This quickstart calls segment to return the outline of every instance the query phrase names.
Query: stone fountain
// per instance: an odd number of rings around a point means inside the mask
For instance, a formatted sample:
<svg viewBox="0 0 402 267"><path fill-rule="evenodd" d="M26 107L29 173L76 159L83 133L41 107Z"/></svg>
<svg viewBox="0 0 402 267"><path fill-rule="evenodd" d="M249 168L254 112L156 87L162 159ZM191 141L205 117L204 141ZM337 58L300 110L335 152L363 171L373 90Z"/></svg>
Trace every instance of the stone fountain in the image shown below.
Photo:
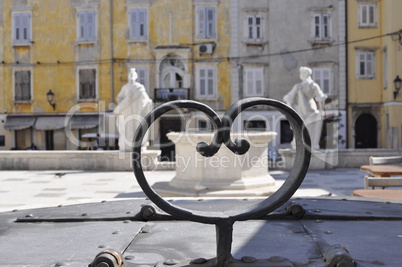
<svg viewBox="0 0 402 267"><path fill-rule="evenodd" d="M250 148L246 154L242 155L236 155L223 145L218 152L218 153L211 157L203 157L196 150L196 145L200 142L211 143L214 133L172 132L166 136L175 144L176 152L176 176L169 182L164 182L156 183L153 187L155 191L164 196L189 196L194 197L217 196L229 197L268 196L275 192L276 188L276 184L274 179L268 172L269 163L268 152L268 143L274 139L277 133L273 132L246 132L242 134L231 134L232 141L238 138L243 138L250 142Z"/></svg>

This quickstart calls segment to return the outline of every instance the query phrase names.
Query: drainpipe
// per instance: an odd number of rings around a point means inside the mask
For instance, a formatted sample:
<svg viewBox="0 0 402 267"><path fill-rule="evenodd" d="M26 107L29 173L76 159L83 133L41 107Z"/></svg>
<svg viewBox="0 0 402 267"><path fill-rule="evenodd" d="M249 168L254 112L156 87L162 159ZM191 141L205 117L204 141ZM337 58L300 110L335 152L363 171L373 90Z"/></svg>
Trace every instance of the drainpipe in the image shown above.
<svg viewBox="0 0 402 267"><path fill-rule="evenodd" d="M172 16L172 12L169 12L169 43L172 44L172 22L173 24L172 20L173 22Z"/></svg>
<svg viewBox="0 0 402 267"><path fill-rule="evenodd" d="M346 59L345 74L346 83L345 87L346 101L346 124L347 128L346 137L346 148L349 148L349 135L351 130L349 126L349 99L348 94L349 82L348 78L349 78L348 72L349 68L348 49L349 48L348 41L348 26L347 28L348 22L348 11L347 0L344 0L345 4L345 47L346 45L345 51L345 55Z"/></svg>
<svg viewBox="0 0 402 267"><path fill-rule="evenodd" d="M110 70L111 74L111 101L110 99L111 105L109 105L109 110L115 109L114 108L114 100L115 96L114 83L114 51L113 32L113 0L110 0L110 48L111 68Z"/></svg>
<svg viewBox="0 0 402 267"><path fill-rule="evenodd" d="M7 113L8 113L6 109L6 98L5 79L5 64L2 64L2 83L3 105L3 110L0 111L0 112ZM5 61L4 46L5 48L5 32L4 28L3 28L2 33L2 39L1 46L2 44L1 52L2 52L1 54L3 62ZM1 3L1 12L3 12L3 3ZM4 27L3 23L2 26L2 27Z"/></svg>

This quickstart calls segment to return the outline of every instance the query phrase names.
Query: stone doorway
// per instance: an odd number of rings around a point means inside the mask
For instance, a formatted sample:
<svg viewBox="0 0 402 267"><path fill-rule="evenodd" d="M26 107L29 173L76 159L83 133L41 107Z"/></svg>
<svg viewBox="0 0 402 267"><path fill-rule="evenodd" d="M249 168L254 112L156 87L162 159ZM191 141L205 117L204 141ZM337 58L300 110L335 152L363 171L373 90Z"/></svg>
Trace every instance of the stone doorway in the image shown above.
<svg viewBox="0 0 402 267"><path fill-rule="evenodd" d="M358 117L355 123L355 148L377 148L377 136L378 126L377 121L374 116L368 113L364 113Z"/></svg>
<svg viewBox="0 0 402 267"><path fill-rule="evenodd" d="M180 118L163 118L160 122L160 151L161 149L160 161L175 161L175 144L172 142L167 138L167 134L170 132L181 132L182 128L182 124Z"/></svg>
<svg viewBox="0 0 402 267"><path fill-rule="evenodd" d="M60 129L58 130L46 130L45 133L45 140L46 150L66 150L66 136L64 132L64 129Z"/></svg>

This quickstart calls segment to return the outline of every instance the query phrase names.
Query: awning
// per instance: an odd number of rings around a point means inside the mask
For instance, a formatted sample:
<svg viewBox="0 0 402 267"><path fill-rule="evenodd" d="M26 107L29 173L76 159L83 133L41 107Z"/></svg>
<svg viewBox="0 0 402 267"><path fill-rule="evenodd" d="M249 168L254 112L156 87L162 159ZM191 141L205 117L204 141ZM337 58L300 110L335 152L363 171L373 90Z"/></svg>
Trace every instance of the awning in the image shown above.
<svg viewBox="0 0 402 267"><path fill-rule="evenodd" d="M81 134L81 138L95 138L99 135L100 138L111 139L118 139L119 137L119 135L117 134L111 134L99 133L101 134L95 133L86 133L82 135Z"/></svg>
<svg viewBox="0 0 402 267"><path fill-rule="evenodd" d="M31 127L35 124L36 118L37 117L27 116L7 116L6 121L4 125L4 128L7 130L19 130L26 129Z"/></svg>
<svg viewBox="0 0 402 267"><path fill-rule="evenodd" d="M54 130L63 129L65 126L65 117L63 116L48 116L44 117L38 117L34 126L35 129L38 130Z"/></svg>
<svg viewBox="0 0 402 267"><path fill-rule="evenodd" d="M75 116L71 117L70 124L71 129L89 129L97 127L99 124L99 116L97 115L73 115Z"/></svg>

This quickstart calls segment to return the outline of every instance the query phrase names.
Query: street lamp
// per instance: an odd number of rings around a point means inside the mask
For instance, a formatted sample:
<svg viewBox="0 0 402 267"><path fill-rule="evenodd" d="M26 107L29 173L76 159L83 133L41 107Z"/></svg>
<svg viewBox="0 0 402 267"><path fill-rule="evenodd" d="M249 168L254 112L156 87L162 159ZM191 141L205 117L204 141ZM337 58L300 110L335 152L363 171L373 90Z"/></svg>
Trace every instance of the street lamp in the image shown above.
<svg viewBox="0 0 402 267"><path fill-rule="evenodd" d="M400 77L398 76L400 75L397 75L393 82L394 82L395 91L394 92L394 98L395 100L398 94L400 89L401 89L401 85L402 81Z"/></svg>
<svg viewBox="0 0 402 267"><path fill-rule="evenodd" d="M46 95L47 97L47 99L49 103L53 108L53 110L55 110L56 104L52 101L54 101L54 94L50 88Z"/></svg>

